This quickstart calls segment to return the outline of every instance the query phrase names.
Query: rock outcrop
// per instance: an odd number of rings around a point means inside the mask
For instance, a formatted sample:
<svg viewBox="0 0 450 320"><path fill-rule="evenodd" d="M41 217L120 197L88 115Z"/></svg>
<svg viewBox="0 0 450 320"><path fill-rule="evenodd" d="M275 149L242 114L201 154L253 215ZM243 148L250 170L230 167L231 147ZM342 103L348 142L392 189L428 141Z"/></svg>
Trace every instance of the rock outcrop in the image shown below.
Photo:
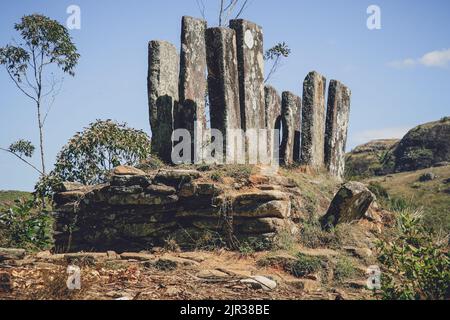
<svg viewBox="0 0 450 320"><path fill-rule="evenodd" d="M370 206L376 199L372 192L363 184L358 182L348 182L342 186L332 201L330 206L326 214L322 219L322 225L326 228L335 226L339 223L348 223L363 218Z"/></svg>
<svg viewBox="0 0 450 320"><path fill-rule="evenodd" d="M424 124L416 127L407 133L395 148L390 155L391 156L390 163L386 163L387 166L394 165L393 170L396 172L413 171L428 168L441 162L450 161L450 117L446 117L438 121Z"/></svg>
<svg viewBox="0 0 450 320"><path fill-rule="evenodd" d="M143 174L131 171L129 175L113 174L116 172L129 172L123 168L115 168L109 183L91 187L83 191L79 189L57 193L54 197L57 206L55 214L56 222L56 246L69 251L78 250L113 250L122 251L143 250L156 245L163 245L165 241L174 240L182 247L195 247L202 241L210 241L224 244L257 239L268 241L282 231L297 233L297 227L293 221L295 214L292 210L291 199L293 195L287 187L283 190L262 190L267 188L245 190L238 192L217 183L206 180L199 171L193 170L171 169L153 171Z"/></svg>
<svg viewBox="0 0 450 320"><path fill-rule="evenodd" d="M441 120L421 125L409 131L401 141L393 139L387 140L376 140L357 147L346 156L346 176L363 176L384 175L395 173L425 169L435 166L444 166L450 164L450 117L446 117Z"/></svg>

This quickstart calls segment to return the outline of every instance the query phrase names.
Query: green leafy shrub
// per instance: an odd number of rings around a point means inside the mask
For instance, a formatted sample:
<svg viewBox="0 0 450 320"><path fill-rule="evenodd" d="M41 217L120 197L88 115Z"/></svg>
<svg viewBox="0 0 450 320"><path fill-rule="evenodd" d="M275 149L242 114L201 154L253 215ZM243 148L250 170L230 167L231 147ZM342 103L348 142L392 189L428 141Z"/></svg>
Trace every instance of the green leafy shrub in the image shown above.
<svg viewBox="0 0 450 320"><path fill-rule="evenodd" d="M3 236L3 246L22 248L32 250L40 250L52 248L53 242L52 232L53 230L53 219L48 211L42 210L40 204L35 200L17 200L15 205L0 212L0 232Z"/></svg>
<svg viewBox="0 0 450 320"><path fill-rule="evenodd" d="M110 120L103 121L99 120L91 124L82 132L77 133L59 153L56 161L54 170L43 180L38 183L37 189L49 191L53 185L63 181L77 182L88 185L102 183L105 181L110 171L115 167L122 165L137 166L143 161L149 159L151 151L150 148L150 140L146 133L140 130L136 130ZM158 166L158 161L153 159L150 165Z"/></svg>
<svg viewBox="0 0 450 320"><path fill-rule="evenodd" d="M450 256L446 244L440 241L436 241L430 231L423 227L421 220L421 215L416 211L406 210L399 214L397 222L397 233L394 239L382 241L378 244L379 254L378 259L384 267L384 271L382 277L382 288L381 293L383 299L396 300L400 299L404 300L423 299L433 300L450 298Z"/></svg>

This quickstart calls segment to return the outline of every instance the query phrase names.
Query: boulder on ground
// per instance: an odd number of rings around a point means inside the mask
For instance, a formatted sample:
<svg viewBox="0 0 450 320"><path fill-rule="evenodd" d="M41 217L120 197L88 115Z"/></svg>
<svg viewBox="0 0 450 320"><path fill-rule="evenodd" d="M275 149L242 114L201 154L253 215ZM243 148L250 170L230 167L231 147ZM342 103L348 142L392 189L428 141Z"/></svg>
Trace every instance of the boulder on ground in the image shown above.
<svg viewBox="0 0 450 320"><path fill-rule="evenodd" d="M322 225L328 228L336 225L340 223L349 223L355 220L358 220L364 217L371 204L376 200L375 196L364 184L357 182L351 182L344 184L335 196L326 214L322 219Z"/></svg>
<svg viewBox="0 0 450 320"><path fill-rule="evenodd" d="M428 172L424 174L419 177L419 181L422 182L426 182L435 180L437 177L434 173L430 172Z"/></svg>

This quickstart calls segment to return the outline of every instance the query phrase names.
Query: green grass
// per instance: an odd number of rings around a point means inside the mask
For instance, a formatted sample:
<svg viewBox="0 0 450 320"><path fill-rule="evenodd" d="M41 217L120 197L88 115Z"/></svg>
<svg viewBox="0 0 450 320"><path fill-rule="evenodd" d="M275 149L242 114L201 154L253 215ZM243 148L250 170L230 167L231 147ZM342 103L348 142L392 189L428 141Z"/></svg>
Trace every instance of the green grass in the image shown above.
<svg viewBox="0 0 450 320"><path fill-rule="evenodd" d="M387 209L394 211L402 211L405 207L422 208L424 213L424 223L435 230L442 230L448 233L450 232L450 183L447 182L450 177L450 166L445 167L431 168L422 170L407 172L381 177L371 178L365 181L376 187L371 189L378 194L379 201ZM421 176L429 172L433 173L438 177L432 181L422 182L419 181ZM380 193L384 195L384 191L388 192L389 198L384 196L380 197Z"/></svg>

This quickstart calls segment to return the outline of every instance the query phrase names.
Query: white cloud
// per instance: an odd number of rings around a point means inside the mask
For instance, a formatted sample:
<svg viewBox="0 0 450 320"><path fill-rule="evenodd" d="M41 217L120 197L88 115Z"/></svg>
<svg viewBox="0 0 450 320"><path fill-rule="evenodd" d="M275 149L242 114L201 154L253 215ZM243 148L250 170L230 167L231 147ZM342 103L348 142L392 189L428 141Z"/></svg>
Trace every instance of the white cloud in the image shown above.
<svg viewBox="0 0 450 320"><path fill-rule="evenodd" d="M387 64L391 67L396 68L407 68L415 66L417 64L415 60L413 59L403 59L405 60L397 61L393 61Z"/></svg>
<svg viewBox="0 0 450 320"><path fill-rule="evenodd" d="M449 65L450 59L450 49L445 49L447 50L436 51L430 52L426 54L419 60L421 64L422 64L429 67L446 67Z"/></svg>
<svg viewBox="0 0 450 320"><path fill-rule="evenodd" d="M352 148L359 145L366 143L373 140L384 139L402 139L411 128L409 127L393 127L391 128L387 128L368 130L361 131L355 133L350 136L350 147Z"/></svg>
<svg viewBox="0 0 450 320"><path fill-rule="evenodd" d="M390 67L399 68L406 68L413 67L417 65L422 65L428 67L438 67L445 68L449 66L450 62L450 49L444 49L442 50L438 50L427 53L420 58L416 59L409 58L402 60L389 62L388 64Z"/></svg>

